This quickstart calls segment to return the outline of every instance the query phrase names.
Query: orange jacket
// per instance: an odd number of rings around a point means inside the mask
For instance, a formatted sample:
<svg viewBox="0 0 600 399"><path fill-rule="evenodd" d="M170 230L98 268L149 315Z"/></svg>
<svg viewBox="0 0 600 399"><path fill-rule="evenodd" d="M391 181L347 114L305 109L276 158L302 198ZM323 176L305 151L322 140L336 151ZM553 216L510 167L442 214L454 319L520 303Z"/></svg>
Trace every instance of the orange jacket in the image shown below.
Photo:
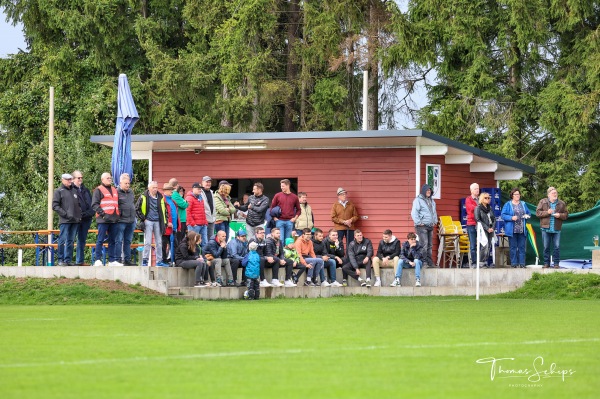
<svg viewBox="0 0 600 399"><path fill-rule="evenodd" d="M307 263L304 257L316 258L313 245L312 240L305 241L302 236L296 240L295 244L296 250L299 256L301 264L306 265Z"/></svg>

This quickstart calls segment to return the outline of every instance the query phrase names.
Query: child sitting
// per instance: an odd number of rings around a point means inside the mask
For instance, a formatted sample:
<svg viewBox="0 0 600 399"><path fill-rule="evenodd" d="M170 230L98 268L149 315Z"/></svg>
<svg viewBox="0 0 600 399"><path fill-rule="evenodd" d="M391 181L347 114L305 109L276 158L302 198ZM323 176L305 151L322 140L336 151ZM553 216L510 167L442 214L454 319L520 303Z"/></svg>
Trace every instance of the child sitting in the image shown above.
<svg viewBox="0 0 600 399"><path fill-rule="evenodd" d="M295 242L293 238L287 238L285 241L284 253L284 257L291 260L293 263L293 268L299 270L292 275L293 283L297 284L299 279L302 274L306 269L306 267L300 263L300 258L295 246Z"/></svg>

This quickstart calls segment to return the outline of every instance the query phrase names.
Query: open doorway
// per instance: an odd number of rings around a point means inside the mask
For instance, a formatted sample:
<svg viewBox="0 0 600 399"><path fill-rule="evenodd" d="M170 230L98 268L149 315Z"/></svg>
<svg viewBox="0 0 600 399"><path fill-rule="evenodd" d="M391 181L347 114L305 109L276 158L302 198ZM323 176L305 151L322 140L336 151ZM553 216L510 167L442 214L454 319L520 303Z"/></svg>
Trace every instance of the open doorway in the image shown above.
<svg viewBox="0 0 600 399"><path fill-rule="evenodd" d="M218 185L220 181L225 180L232 184L232 187L230 195L233 201L238 201L242 202L245 194L252 195L252 190L254 183L259 182L264 185L264 190L263 194L267 196L271 201L275 194L281 191L280 182L281 180L286 178L290 180L291 184L290 190L297 195L298 178L287 178L289 177L273 178L243 179L243 178L236 179L232 178L213 178L211 188L213 191L218 189Z"/></svg>

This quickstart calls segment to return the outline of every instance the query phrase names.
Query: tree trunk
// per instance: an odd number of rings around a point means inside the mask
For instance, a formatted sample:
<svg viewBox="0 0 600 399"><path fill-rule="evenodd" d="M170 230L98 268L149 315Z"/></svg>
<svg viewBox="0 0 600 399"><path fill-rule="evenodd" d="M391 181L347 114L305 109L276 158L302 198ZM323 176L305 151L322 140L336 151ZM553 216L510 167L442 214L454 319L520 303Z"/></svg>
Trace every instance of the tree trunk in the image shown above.
<svg viewBox="0 0 600 399"><path fill-rule="evenodd" d="M368 61L367 59L368 81L368 97L367 101L368 107L367 130L378 130L378 117L379 113L378 106L378 95L379 89L378 80L379 76L377 52L379 48L379 14L375 0L370 0L369 5L369 19L367 45Z"/></svg>
<svg viewBox="0 0 600 399"><path fill-rule="evenodd" d="M298 37L300 16L299 12L300 8L297 0L291 0L288 4L287 46L287 61L286 80L288 85L292 88L287 99L286 99L284 111L284 130L288 132L292 132L296 130L294 122L294 119L296 103L295 99L297 82L297 66L294 55L294 47L297 41Z"/></svg>
<svg viewBox="0 0 600 399"><path fill-rule="evenodd" d="M233 128L233 123L230 117L229 112L225 109L224 109L221 121L221 126L229 128ZM223 84L222 95L226 107L229 99L229 95L228 88L224 85Z"/></svg>

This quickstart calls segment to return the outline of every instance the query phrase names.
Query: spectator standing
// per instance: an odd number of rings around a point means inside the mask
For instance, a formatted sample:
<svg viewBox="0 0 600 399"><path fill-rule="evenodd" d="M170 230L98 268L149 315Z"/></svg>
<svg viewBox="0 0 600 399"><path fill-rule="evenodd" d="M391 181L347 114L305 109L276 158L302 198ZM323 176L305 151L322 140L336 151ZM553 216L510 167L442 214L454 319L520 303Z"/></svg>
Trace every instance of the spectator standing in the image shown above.
<svg viewBox="0 0 600 399"><path fill-rule="evenodd" d="M61 186L54 191L53 197L52 208L59 216L59 234L57 251L58 261L58 266L73 266L72 261L75 235L76 235L82 215L77 192L72 183L74 177L70 174L66 173L61 176Z"/></svg>
<svg viewBox="0 0 600 399"><path fill-rule="evenodd" d="M301 211L298 197L290 191L290 180L284 178L280 183L281 192L275 194L270 208L279 207L281 211L280 216L273 218L275 225L281 230L281 239L284 240L292 236L292 232L295 222L299 216Z"/></svg>
<svg viewBox="0 0 600 399"><path fill-rule="evenodd" d="M83 183L83 175L81 171L76 170L72 173L74 189L76 189L82 215L81 217L81 221L78 225L76 234L77 238L76 258L75 265L78 266L82 266L85 261L85 251L87 242L87 238L94 214L94 212L91 206L92 198L91 192Z"/></svg>
<svg viewBox="0 0 600 399"><path fill-rule="evenodd" d="M208 242L208 222L206 218L206 212L204 196L202 194L202 189L200 183L193 183L192 186L191 191L187 193L186 198L187 205L186 214L186 221L188 230L192 230L201 235L203 248Z"/></svg>
<svg viewBox="0 0 600 399"><path fill-rule="evenodd" d="M559 269L560 255L560 239L562 224L568 217L568 212L567 207L564 201L558 199L558 193L555 187L549 187L547 191L548 197L541 200L538 204L536 211L536 215L540 220L540 225L544 247L544 268L550 267L551 261L550 252L551 245L553 249L552 258L552 266Z"/></svg>
<svg viewBox="0 0 600 399"><path fill-rule="evenodd" d="M248 263L245 269L245 273L247 285L246 284L247 289L244 293L244 298L250 300L258 300L260 296L260 284L259 280L260 272L260 258L257 252L258 243L252 241L249 245L249 252Z"/></svg>
<svg viewBox="0 0 600 399"><path fill-rule="evenodd" d="M261 226L265 223L266 214L269 207L269 198L263 194L264 187L262 183L258 182L253 185L253 195L248 198L248 204L239 206L237 209L247 213L246 218L246 229L248 236L248 242L255 237L255 231L256 227Z"/></svg>
<svg viewBox="0 0 600 399"><path fill-rule="evenodd" d="M134 194L130 187L130 175L124 172L120 177L119 182L119 186L117 187L119 210L119 220L116 227L117 229L115 243L117 262L122 263L126 266L135 266L131 256L131 246L136 223L136 210Z"/></svg>
<svg viewBox="0 0 600 399"><path fill-rule="evenodd" d="M301 264L305 266L308 269L307 274L307 279L304 285L307 286L321 286L317 280L317 276L319 276L320 272L324 265L323 259L316 257L314 250L313 243L311 239L312 235L310 229L306 228L303 232L302 236L297 239L295 243L296 249L299 256Z"/></svg>
<svg viewBox="0 0 600 399"><path fill-rule="evenodd" d="M399 261L396 268L395 279L391 285L393 287L401 285L402 272L404 268L415 268L415 287L421 287L420 277L420 273L422 265L423 247L418 243L416 233L410 232L407 236L407 241L402 246Z"/></svg>
<svg viewBox="0 0 600 399"><path fill-rule="evenodd" d="M179 244L175 253L175 266L184 268L185 269L195 269L195 287L205 287L204 275L206 272L206 265L202 256L200 253L199 245L201 241L201 236L193 231L189 231L184 238Z"/></svg>
<svg viewBox="0 0 600 399"><path fill-rule="evenodd" d="M373 255L373 249L371 241L363 236L362 232L357 228L354 233L354 240L348 244L347 251L347 259L345 265L341 268L347 275L357 280L361 286L371 286L371 259ZM360 268L366 268L366 281L360 277Z"/></svg>
<svg viewBox="0 0 600 399"><path fill-rule="evenodd" d="M438 221L438 218L436 210L436 204L432 196L432 190L428 184L424 184L422 187L421 192L415 199L412 207L411 216L414 222L415 230L419 238L419 241L425 250L423 257L423 264L429 267L437 268L438 267L433 261L432 255L433 239L433 230Z"/></svg>
<svg viewBox="0 0 600 399"><path fill-rule="evenodd" d="M236 238L231 240L227 244L227 255L229 259L233 277L236 286L245 286L246 278L243 269L242 273L241 284L237 284L237 278L238 270L241 266L243 268L242 261L244 257L248 254L248 249L247 234L246 230L241 229L236 232Z"/></svg>
<svg viewBox="0 0 600 399"><path fill-rule="evenodd" d="M207 237L212 237L214 234L214 226L216 218L216 209L214 203L214 195L211 190L212 180L209 176L204 176L202 180L202 189L201 194L204 202L205 210L205 217L207 221Z"/></svg>
<svg viewBox="0 0 600 399"><path fill-rule="evenodd" d="M331 219L338 232L339 241L343 241L345 236L347 247L354 240L355 230L355 224L359 219L359 215L356 207L353 202L348 199L348 194L346 190L340 187L337 190L338 201L333 204L331 211Z"/></svg>
<svg viewBox="0 0 600 399"><path fill-rule="evenodd" d="M188 204L185 198L185 189L179 185L179 181L175 178L169 179L169 185L173 187L173 190L171 198L177 207L178 214L180 226L176 236L177 238L177 242L180 242L186 236L187 232L187 210Z"/></svg>
<svg viewBox="0 0 600 399"><path fill-rule="evenodd" d="M525 203L521 201L521 196L519 188L513 188L509 194L511 201L506 202L501 213L501 217L504 222L504 231L509 240L509 250L511 265L512 268L525 268L526 244L526 238L527 232L526 227L527 221L530 217L530 212Z"/></svg>
<svg viewBox="0 0 600 399"><path fill-rule="evenodd" d="M307 228L312 231L314 227L314 217L313 212L311 207L307 201L307 193L301 191L298 195L300 207L300 214L295 223L295 231L297 236L301 236L303 229Z"/></svg>
<svg viewBox="0 0 600 399"><path fill-rule="evenodd" d="M124 266L118 260L116 245L117 228L117 224L120 218L118 204L118 194L116 189L112 184L113 180L111 174L107 172L101 175L101 183L94 191L92 198L92 208L96 213L96 218L98 233L95 250L95 261L94 266L103 266L102 257L103 244L106 236L108 236L108 245L107 252L109 261L108 266Z"/></svg>
<svg viewBox="0 0 600 399"><path fill-rule="evenodd" d="M383 236L378 247L377 255L372 258L375 277L375 287L381 286L380 271L380 267L394 267L398 264L401 248L400 243L393 234L391 230L388 229L383 232Z"/></svg>
<svg viewBox="0 0 600 399"><path fill-rule="evenodd" d="M215 227L215 231L224 231L226 235L226 240L229 241L229 224L233 215L235 214L236 210L231 200L230 193L232 184L225 180L219 181L219 187L217 192L214 196L216 214Z"/></svg>
<svg viewBox="0 0 600 399"><path fill-rule="evenodd" d="M478 205L478 201L479 193L480 189L478 183L472 183L470 186L470 195L465 200L465 205L467 216L467 222L466 227L468 235L469 240L470 258L470 268L476 268L477 235L477 228L474 213L475 209Z"/></svg>
<svg viewBox="0 0 600 399"><path fill-rule="evenodd" d="M491 200L491 195L488 193L481 193L479 199L479 204L475 210L475 218L476 222L481 224L483 231L480 237L480 256L479 261L481 267L488 267L487 263L491 248L493 248L494 230L496 219L492 208L490 204Z"/></svg>
<svg viewBox="0 0 600 399"><path fill-rule="evenodd" d="M154 236L156 261L156 266L168 266L168 264L163 262L162 253L162 236L166 228L167 221L166 216L167 211L165 205L162 194L158 192L158 182L152 181L148 184L148 188L139 198L136 205L137 218L144 224L144 235L143 266L149 266L151 257L152 239Z"/></svg>
<svg viewBox="0 0 600 399"><path fill-rule="evenodd" d="M172 194L174 189L169 183L165 183L163 187L163 201L165 202L166 216L166 221L165 232L163 236L162 245L163 260L166 264L166 260L170 259L170 262L174 264L175 260L174 257L177 244L176 235L179 229L179 223L177 206L172 199Z"/></svg>

